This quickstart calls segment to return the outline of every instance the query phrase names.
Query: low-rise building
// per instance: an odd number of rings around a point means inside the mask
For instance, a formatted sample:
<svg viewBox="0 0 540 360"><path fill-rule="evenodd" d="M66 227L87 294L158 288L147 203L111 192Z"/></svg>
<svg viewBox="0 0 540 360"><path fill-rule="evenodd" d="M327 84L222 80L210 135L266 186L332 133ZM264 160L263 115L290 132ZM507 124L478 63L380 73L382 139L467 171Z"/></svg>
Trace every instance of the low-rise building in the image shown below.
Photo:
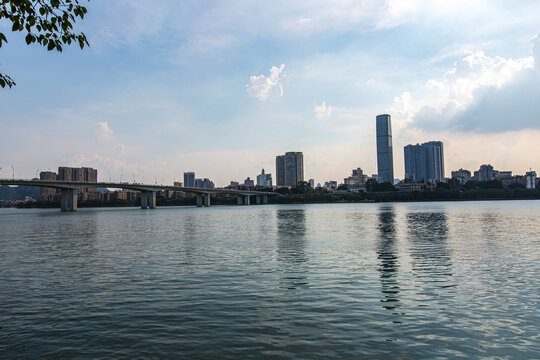
<svg viewBox="0 0 540 360"><path fill-rule="evenodd" d="M355 193L366 192L367 190L365 185L361 185L357 184L358 185L349 185L348 188L349 191Z"/></svg>
<svg viewBox="0 0 540 360"><path fill-rule="evenodd" d="M400 182L394 186L398 192L409 192L418 191L422 192L427 190L431 190L432 191L436 189L436 184L434 183L429 183L421 182L423 183L409 182Z"/></svg>
<svg viewBox="0 0 540 360"><path fill-rule="evenodd" d="M536 187L537 176L536 172L531 170L525 174L526 184L526 188L529 189L535 189Z"/></svg>
<svg viewBox="0 0 540 360"><path fill-rule="evenodd" d="M244 186L247 188L253 188L255 185L254 180L250 179L250 177L247 177L244 182Z"/></svg>
<svg viewBox="0 0 540 360"><path fill-rule="evenodd" d="M344 184L350 187L353 186L364 186L368 178L368 176L363 174L363 170L361 168L357 168L352 170L352 174L348 178L344 178Z"/></svg>
<svg viewBox="0 0 540 360"><path fill-rule="evenodd" d="M326 189L333 190L337 189L338 186L337 181L329 181L325 182L323 187Z"/></svg>
<svg viewBox="0 0 540 360"><path fill-rule="evenodd" d="M240 186L239 182L235 181L231 181L229 185L225 188L233 190L238 190Z"/></svg>
<svg viewBox="0 0 540 360"><path fill-rule="evenodd" d="M472 179L471 172L467 170L460 168L459 170L451 172L452 179L454 179L458 180L460 184L465 184Z"/></svg>
<svg viewBox="0 0 540 360"><path fill-rule="evenodd" d="M266 174L264 169L263 168L261 174L257 176L256 181L257 181L256 184L258 187L271 188L272 186L272 178L271 174Z"/></svg>

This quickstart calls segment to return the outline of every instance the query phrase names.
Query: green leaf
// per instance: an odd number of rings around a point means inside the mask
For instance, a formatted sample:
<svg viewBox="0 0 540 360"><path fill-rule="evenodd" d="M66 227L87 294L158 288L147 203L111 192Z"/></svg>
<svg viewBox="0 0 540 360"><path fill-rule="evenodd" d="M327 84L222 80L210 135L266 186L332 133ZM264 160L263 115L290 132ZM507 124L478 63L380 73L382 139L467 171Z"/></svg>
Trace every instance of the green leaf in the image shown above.
<svg viewBox="0 0 540 360"><path fill-rule="evenodd" d="M8 42L4 34L2 33L0 33L0 47L2 46L2 42L6 42L6 43Z"/></svg>
<svg viewBox="0 0 540 360"><path fill-rule="evenodd" d="M32 41L33 39L33 37L31 34L27 34L25 40L26 38L26 42L28 46Z"/></svg>
<svg viewBox="0 0 540 360"><path fill-rule="evenodd" d="M55 47L55 43L52 41L51 40L48 44L47 49L49 51L53 50Z"/></svg>
<svg viewBox="0 0 540 360"><path fill-rule="evenodd" d="M3 89L4 88L6 84L4 80L1 78L0 79L0 85Z"/></svg>

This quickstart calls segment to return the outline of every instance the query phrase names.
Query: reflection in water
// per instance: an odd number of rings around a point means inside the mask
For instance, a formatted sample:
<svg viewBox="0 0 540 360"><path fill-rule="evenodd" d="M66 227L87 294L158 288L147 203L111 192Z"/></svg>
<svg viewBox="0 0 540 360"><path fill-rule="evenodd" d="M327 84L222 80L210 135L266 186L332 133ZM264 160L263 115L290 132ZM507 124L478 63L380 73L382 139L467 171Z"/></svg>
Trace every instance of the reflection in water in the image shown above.
<svg viewBox="0 0 540 360"><path fill-rule="evenodd" d="M292 289L308 285L306 274L307 270L305 264L307 260L305 253L305 237L306 229L304 209L284 210L279 209L276 213L277 217L278 251L278 255L277 260L283 264L283 274L281 279L287 289Z"/></svg>
<svg viewBox="0 0 540 360"><path fill-rule="evenodd" d="M398 261L397 250L395 245L396 239L396 233L395 214L393 205L384 205L379 208L379 212L378 216L379 220L379 228L380 238L377 250L378 258L381 262L379 268L383 299L381 299L384 309L393 310L400 306L398 303L399 285L397 277L399 264Z"/></svg>
<svg viewBox="0 0 540 360"><path fill-rule="evenodd" d="M179 251L182 256L182 265L193 265L197 254L197 241L198 240L194 239L198 231L200 231L200 225L197 221L197 216L191 213L186 213L188 214L183 214L182 222L183 230L179 235L179 239L181 244ZM192 269L189 266L188 269Z"/></svg>
<svg viewBox="0 0 540 360"><path fill-rule="evenodd" d="M451 279L452 274L450 253L447 247L448 227L447 220L447 216L445 212L426 212L416 213L412 212L407 215L408 228L413 271L418 278L424 283L424 295L439 295L440 288L446 288L455 286Z"/></svg>
<svg viewBox="0 0 540 360"><path fill-rule="evenodd" d="M501 235L505 233L500 228L500 224L507 223L501 219L501 214L497 214L492 212L486 212L481 215L479 221L480 225L480 229L482 233L482 238L489 247L490 248L498 248L501 241Z"/></svg>

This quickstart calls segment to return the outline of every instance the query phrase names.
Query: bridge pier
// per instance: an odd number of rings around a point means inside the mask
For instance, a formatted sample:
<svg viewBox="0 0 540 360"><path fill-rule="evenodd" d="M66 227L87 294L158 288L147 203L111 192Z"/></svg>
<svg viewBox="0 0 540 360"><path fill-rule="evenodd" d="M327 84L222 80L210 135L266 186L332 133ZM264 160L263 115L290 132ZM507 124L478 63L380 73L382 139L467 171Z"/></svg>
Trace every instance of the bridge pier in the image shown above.
<svg viewBox="0 0 540 360"><path fill-rule="evenodd" d="M261 204L261 197L260 195L256 195L256 204Z"/></svg>
<svg viewBox="0 0 540 360"><path fill-rule="evenodd" d="M237 196L237 205L243 205L243 196Z"/></svg>
<svg viewBox="0 0 540 360"><path fill-rule="evenodd" d="M204 205L205 207L209 207L210 205L210 194L204 194L204 198L203 199Z"/></svg>
<svg viewBox="0 0 540 360"><path fill-rule="evenodd" d="M61 201L60 199L61 207L61 211L67 212L70 211L76 211L77 209L77 199L78 191L73 189L61 189Z"/></svg>
<svg viewBox="0 0 540 360"><path fill-rule="evenodd" d="M201 207L203 206L203 202L202 195L196 195L196 205L197 207Z"/></svg>
<svg viewBox="0 0 540 360"><path fill-rule="evenodd" d="M244 195L244 205L250 205L250 195Z"/></svg>
<svg viewBox="0 0 540 360"><path fill-rule="evenodd" d="M141 209L148 209L146 208L155 209L156 207L156 192L154 191L142 191L140 192L141 202Z"/></svg>
<svg viewBox="0 0 540 360"><path fill-rule="evenodd" d="M268 202L268 195L262 195L262 198L263 204L267 204Z"/></svg>

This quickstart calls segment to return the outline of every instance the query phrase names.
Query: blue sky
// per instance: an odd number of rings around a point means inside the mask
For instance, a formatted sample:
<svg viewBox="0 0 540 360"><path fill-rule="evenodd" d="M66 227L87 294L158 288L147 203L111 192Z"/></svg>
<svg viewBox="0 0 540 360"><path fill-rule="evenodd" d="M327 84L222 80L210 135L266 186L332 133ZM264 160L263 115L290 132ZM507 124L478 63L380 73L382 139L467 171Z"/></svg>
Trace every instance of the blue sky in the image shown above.
<svg viewBox="0 0 540 360"><path fill-rule="evenodd" d="M0 177L10 177L12 164L18 177L34 177L37 170L55 169L59 166L90 166L99 169L100 180L118 179L170 183L181 178L183 171L195 171L198 177L209 177L219 185L255 177L262 169L275 174L275 156L288 151L304 151L306 177L319 182L342 179L359 166L369 174L376 173L375 115L390 112L393 120L395 175L403 178L403 145L437 139L444 142L446 173L462 167L474 171L484 162L520 174L532 168L540 171L540 157L537 153L540 134L540 3L528 1L423 1L401 0L377 1L175 1L97 0L87 3L88 15L75 29L85 31L91 45L89 49L65 48L61 55L35 46L26 46L22 35L13 33L5 22L0 27L10 41L0 49L0 71L14 77L17 87L0 90L0 119L3 137L0 146Z"/></svg>

